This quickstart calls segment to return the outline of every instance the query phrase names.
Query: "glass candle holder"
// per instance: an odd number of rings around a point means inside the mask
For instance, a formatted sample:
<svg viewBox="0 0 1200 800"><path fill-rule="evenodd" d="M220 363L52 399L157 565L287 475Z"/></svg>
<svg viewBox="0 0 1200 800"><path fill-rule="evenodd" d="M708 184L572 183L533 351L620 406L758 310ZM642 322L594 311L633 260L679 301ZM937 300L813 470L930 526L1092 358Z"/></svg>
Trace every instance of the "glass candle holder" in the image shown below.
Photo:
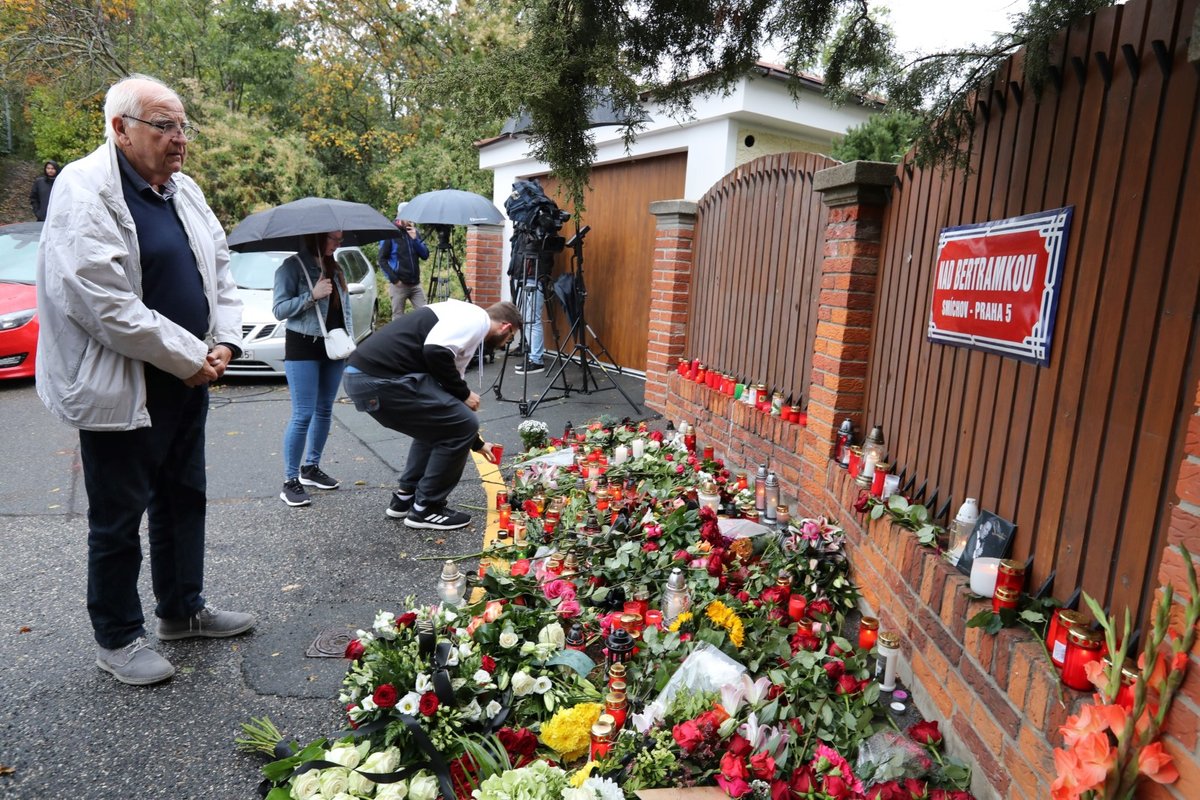
<svg viewBox="0 0 1200 800"><path fill-rule="evenodd" d="M501 489L496 492L496 509L499 511L501 507L508 504L509 498L507 490Z"/></svg>
<svg viewBox="0 0 1200 800"><path fill-rule="evenodd" d="M1001 588L1013 589L1019 592L1024 588L1025 568L1023 562L1007 559L1001 561L998 568L998 574L996 588L998 592Z"/></svg>
<svg viewBox="0 0 1200 800"><path fill-rule="evenodd" d="M656 609L647 609L644 616L645 625L662 629L663 616L662 612Z"/></svg>
<svg viewBox="0 0 1200 800"><path fill-rule="evenodd" d="M851 478L857 479L860 471L862 460L862 448L856 445L852 445L848 448L849 454L848 469Z"/></svg>
<svg viewBox="0 0 1200 800"><path fill-rule="evenodd" d="M858 644L859 648L868 651L874 648L878 638L879 621L876 617L865 616L860 619L858 638Z"/></svg>
<svg viewBox="0 0 1200 800"><path fill-rule="evenodd" d="M1063 668L1067 645L1067 636L1074 627L1085 625L1086 617L1080 612L1064 609L1056 609L1052 616L1047 635L1047 646L1050 652L1052 661L1059 670Z"/></svg>
<svg viewBox="0 0 1200 800"><path fill-rule="evenodd" d="M1002 609L1016 610L1019 602L1020 590L1009 587L997 586L992 599L993 612L999 614Z"/></svg>
<svg viewBox="0 0 1200 800"><path fill-rule="evenodd" d="M787 611L790 618L795 621L801 622L807 619L805 615L807 604L807 600L802 594L794 593L788 599Z"/></svg>
<svg viewBox="0 0 1200 800"><path fill-rule="evenodd" d="M1093 687L1087 677L1086 668L1088 664L1098 662L1103 656L1101 639L1098 634L1082 627L1071 629L1067 636L1067 643L1062 672L1062 680L1068 687L1081 691L1090 691Z"/></svg>
<svg viewBox="0 0 1200 800"><path fill-rule="evenodd" d="M501 506L498 513L499 523L500 527L507 528L511 520L511 505L506 504Z"/></svg>
<svg viewBox="0 0 1200 800"><path fill-rule="evenodd" d="M972 592L985 598L992 598L995 592L998 575L999 565L1001 558L979 557L973 560L970 578L970 587Z"/></svg>

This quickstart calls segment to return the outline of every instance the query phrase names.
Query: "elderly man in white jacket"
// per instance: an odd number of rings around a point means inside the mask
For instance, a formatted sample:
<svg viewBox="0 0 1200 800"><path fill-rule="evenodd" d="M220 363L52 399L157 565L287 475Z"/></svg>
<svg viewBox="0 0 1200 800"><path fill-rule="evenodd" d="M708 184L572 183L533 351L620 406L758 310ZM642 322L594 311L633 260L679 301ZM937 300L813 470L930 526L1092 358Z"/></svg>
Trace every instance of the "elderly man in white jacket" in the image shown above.
<svg viewBox="0 0 1200 800"><path fill-rule="evenodd" d="M240 351L241 305L228 269L228 250L223 230L195 182L181 173L191 129L177 94L155 79L136 75L112 85L105 100L107 141L91 154L64 167L57 181L42 236L36 285L41 328L36 370L38 396L57 417L79 430L81 459L89 505L87 605L98 645L97 665L128 685L153 684L170 678L175 668L148 644L137 583L141 560L140 521L148 511L152 579L160 640L233 636L251 629L255 619L249 614L219 610L207 604L202 596L206 497L204 439L209 386Z"/></svg>

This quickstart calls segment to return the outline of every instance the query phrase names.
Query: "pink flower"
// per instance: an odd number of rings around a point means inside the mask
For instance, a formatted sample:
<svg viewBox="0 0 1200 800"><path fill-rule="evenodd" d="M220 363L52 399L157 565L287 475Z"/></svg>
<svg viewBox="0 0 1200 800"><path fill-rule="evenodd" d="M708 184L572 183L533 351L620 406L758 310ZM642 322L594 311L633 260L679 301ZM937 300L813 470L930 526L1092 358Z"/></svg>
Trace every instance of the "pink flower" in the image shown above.
<svg viewBox="0 0 1200 800"><path fill-rule="evenodd" d="M739 798L750 792L750 786L744 779L740 778L729 779L722 775L717 775L716 780L721 789L725 791L728 796L735 798Z"/></svg>
<svg viewBox="0 0 1200 800"><path fill-rule="evenodd" d="M577 616L581 613L581 607L577 600L570 598L561 601L557 608L557 613L566 618L571 618Z"/></svg>
<svg viewBox="0 0 1200 800"><path fill-rule="evenodd" d="M761 752L750 757L750 767L755 777L761 780L770 780L774 775L776 765L774 760L767 752Z"/></svg>
<svg viewBox="0 0 1200 800"><path fill-rule="evenodd" d="M573 584L563 579L556 579L547 583L543 588L543 592L548 599L556 599L564 597L573 598L576 596L576 590Z"/></svg>
<svg viewBox="0 0 1200 800"><path fill-rule="evenodd" d="M685 466L682 464L676 464L675 470L677 475L683 475L685 472Z"/></svg>

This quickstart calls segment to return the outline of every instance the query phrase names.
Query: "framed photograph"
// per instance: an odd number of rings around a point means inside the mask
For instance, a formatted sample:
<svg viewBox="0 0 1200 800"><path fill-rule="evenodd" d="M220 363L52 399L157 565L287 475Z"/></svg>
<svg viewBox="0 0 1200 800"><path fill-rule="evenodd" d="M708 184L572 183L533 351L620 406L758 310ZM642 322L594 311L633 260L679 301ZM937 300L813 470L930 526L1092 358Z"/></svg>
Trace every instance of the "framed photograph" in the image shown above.
<svg viewBox="0 0 1200 800"><path fill-rule="evenodd" d="M1014 523L999 517L990 511L984 511L980 515L957 564L958 571L969 576L975 558L984 557L1007 558L1010 553L1013 537L1016 527Z"/></svg>

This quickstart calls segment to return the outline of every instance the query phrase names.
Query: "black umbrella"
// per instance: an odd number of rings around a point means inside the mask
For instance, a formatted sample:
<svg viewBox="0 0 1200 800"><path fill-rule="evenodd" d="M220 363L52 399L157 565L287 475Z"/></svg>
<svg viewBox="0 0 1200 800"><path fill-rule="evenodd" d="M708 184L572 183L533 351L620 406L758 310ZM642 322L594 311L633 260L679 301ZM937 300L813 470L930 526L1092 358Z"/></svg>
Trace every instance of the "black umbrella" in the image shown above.
<svg viewBox="0 0 1200 800"><path fill-rule="evenodd" d="M370 206L360 203L332 199L308 197L249 215L239 223L228 236L229 247L240 252L297 251L302 249L304 235L336 231L343 231L343 245L359 245L399 236L402 232L385 216Z"/></svg>
<svg viewBox="0 0 1200 800"><path fill-rule="evenodd" d="M452 189L444 189L420 194L413 198L404 208L403 214L405 219L424 224L439 225L460 225L499 224L504 222L504 216L487 198L475 193Z"/></svg>

